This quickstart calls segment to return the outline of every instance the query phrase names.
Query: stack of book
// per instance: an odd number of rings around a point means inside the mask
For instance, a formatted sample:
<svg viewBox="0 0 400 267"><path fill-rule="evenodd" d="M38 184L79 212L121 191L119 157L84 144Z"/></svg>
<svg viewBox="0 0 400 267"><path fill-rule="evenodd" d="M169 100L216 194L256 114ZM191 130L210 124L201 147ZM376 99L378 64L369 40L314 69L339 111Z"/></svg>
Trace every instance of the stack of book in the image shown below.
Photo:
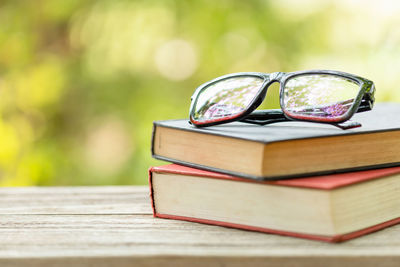
<svg viewBox="0 0 400 267"><path fill-rule="evenodd" d="M154 217L183 220L312 239L333 242L339 242L366 234L400 222L400 156L400 104L378 103L371 112L356 114L353 119L361 123L362 127L343 131L330 125L304 122L285 122L262 126L237 122L202 128L191 126L187 120L154 121L152 144L152 154L155 158L175 163L168 165L150 168L150 188Z"/></svg>

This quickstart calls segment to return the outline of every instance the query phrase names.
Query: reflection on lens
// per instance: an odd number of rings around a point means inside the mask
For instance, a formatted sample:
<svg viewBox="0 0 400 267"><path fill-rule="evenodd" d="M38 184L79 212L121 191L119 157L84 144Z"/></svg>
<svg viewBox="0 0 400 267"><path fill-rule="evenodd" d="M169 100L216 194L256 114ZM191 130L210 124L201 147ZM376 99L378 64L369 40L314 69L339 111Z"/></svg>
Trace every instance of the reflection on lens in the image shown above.
<svg viewBox="0 0 400 267"><path fill-rule="evenodd" d="M307 74L293 77L286 82L284 89L284 110L289 113L290 116L297 116L306 117L310 119L323 120L337 120L343 117L351 107L359 91L360 87L355 81L341 77L332 75L312 74Z"/></svg>
<svg viewBox="0 0 400 267"><path fill-rule="evenodd" d="M193 118L197 121L207 122L213 120L237 115L245 111L257 95L263 83L263 79L252 76L240 76L226 79L212 84L204 88L203 89L198 96L194 107Z"/></svg>

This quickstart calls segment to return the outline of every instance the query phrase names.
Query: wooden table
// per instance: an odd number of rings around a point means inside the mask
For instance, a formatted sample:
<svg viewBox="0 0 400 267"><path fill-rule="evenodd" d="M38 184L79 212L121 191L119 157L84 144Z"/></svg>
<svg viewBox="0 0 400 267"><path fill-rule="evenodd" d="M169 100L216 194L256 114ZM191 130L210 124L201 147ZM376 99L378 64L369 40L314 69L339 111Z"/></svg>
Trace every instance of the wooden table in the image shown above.
<svg viewBox="0 0 400 267"><path fill-rule="evenodd" d="M400 225L396 226L353 240L339 244L332 244L207 225L178 221L152 218L147 187L114 186L112 187L70 187L48 188L44 187L6 188L0 189L0 266L160 266L293 266L380 266L400 266Z"/></svg>

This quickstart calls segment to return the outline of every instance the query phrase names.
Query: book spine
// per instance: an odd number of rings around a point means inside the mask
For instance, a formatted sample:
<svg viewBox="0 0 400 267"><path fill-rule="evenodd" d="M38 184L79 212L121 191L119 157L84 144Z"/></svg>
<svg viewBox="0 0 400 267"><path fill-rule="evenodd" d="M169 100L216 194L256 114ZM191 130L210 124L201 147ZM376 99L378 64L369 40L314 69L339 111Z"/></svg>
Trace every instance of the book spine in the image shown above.
<svg viewBox="0 0 400 267"><path fill-rule="evenodd" d="M154 167L150 167L148 170L149 184L149 193L151 205L152 210L153 214L153 217L156 217L156 211L155 207L154 194L152 180L152 175Z"/></svg>
<svg viewBox="0 0 400 267"><path fill-rule="evenodd" d="M151 139L151 153L152 157L155 157L156 156L154 152L155 136L156 129L157 125L156 127L156 122L153 122L153 125Z"/></svg>

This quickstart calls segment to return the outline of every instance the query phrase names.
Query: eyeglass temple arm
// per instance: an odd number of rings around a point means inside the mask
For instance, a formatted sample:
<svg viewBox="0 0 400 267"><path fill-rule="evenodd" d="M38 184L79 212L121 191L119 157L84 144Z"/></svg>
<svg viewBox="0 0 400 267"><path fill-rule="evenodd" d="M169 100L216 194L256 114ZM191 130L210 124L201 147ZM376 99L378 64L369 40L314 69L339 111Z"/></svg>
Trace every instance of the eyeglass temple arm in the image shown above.
<svg viewBox="0 0 400 267"><path fill-rule="evenodd" d="M374 98L371 96L367 94L368 95L365 95L363 99L362 99L360 104L356 112L362 112L371 110L373 106L374 102Z"/></svg>

